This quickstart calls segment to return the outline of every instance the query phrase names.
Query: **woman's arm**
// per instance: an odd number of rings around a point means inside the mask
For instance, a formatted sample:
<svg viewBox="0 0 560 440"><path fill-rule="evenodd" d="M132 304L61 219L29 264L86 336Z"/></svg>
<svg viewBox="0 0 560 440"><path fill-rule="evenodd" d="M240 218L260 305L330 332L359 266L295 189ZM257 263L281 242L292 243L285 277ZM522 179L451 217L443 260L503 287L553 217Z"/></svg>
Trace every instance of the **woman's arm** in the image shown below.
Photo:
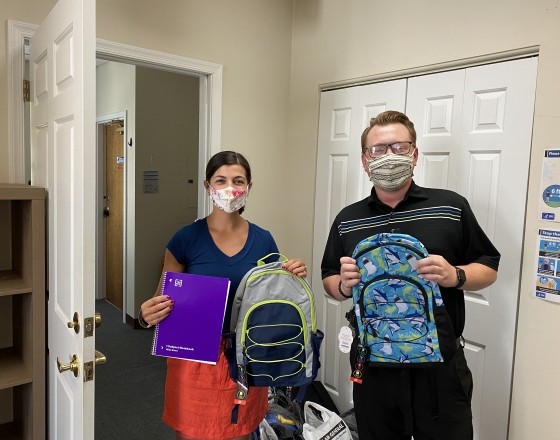
<svg viewBox="0 0 560 440"><path fill-rule="evenodd" d="M140 314L143 321L149 325L152 326L160 322L168 316L173 307L174 301L169 299L169 297L161 295L163 276L163 272L184 272L185 266L177 262L172 253L166 250L164 265L163 269L157 289L153 297L142 304Z"/></svg>

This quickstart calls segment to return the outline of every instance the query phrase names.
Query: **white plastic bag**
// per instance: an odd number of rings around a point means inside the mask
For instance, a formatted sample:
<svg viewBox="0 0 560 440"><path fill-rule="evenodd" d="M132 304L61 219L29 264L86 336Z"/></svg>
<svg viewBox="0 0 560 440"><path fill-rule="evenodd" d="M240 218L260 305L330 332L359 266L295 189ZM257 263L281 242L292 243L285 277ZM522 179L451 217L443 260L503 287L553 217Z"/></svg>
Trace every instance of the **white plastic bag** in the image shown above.
<svg viewBox="0 0 560 440"><path fill-rule="evenodd" d="M304 414L305 422L303 426L303 436L305 440L353 440L349 428L341 418L333 412L315 403L307 401L304 407ZM310 407L312 407L320 413L320 418L316 415Z"/></svg>
<svg viewBox="0 0 560 440"><path fill-rule="evenodd" d="M259 425L260 440L278 440L278 438L272 427L271 427L265 419L263 419Z"/></svg>

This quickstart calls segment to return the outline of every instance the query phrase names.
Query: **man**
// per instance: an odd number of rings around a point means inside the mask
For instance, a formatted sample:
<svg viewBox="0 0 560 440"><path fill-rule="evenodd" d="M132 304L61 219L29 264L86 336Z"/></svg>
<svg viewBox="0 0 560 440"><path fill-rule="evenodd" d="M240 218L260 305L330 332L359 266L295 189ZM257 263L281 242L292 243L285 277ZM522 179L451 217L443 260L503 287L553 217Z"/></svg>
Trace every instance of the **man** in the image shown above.
<svg viewBox="0 0 560 440"><path fill-rule="evenodd" d="M360 241L375 234L392 231L413 236L424 244L431 256L417 262L416 268L419 275L439 284L445 306L452 321L458 348L453 359L441 368L392 368L372 367L364 369L361 384L354 383L353 396L360 440L409 440L413 434L415 440L470 440L473 436L471 404L472 388L472 376L466 364L463 349L459 343L465 321L465 307L463 290L476 291L491 285L496 280L500 255L479 226L466 199L449 190L421 188L414 183L412 176L418 157L414 124L401 112L387 111L372 119L362 135L362 165L374 185L369 197L343 209L334 220L327 243L322 263L323 286L329 295L340 301L351 298L352 288L359 283L360 277L356 261L349 257ZM355 357L356 340L350 359Z"/></svg>

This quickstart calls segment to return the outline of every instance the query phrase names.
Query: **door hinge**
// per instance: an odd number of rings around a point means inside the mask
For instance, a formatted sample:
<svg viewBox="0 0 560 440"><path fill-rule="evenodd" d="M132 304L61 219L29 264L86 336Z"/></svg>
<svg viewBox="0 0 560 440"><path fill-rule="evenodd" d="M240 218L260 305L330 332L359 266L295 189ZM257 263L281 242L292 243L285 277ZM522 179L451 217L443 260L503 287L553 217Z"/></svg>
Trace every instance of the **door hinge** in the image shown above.
<svg viewBox="0 0 560 440"><path fill-rule="evenodd" d="M23 80L23 98L24 102L30 102L30 81L28 80Z"/></svg>

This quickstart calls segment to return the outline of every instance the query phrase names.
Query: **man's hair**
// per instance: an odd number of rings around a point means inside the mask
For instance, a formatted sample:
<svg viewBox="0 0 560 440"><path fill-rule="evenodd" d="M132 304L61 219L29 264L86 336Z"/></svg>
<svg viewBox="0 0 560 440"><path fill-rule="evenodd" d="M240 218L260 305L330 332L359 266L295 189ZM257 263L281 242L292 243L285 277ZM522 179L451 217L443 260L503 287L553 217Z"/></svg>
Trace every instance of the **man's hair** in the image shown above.
<svg viewBox="0 0 560 440"><path fill-rule="evenodd" d="M362 154L364 154L367 146L366 143L367 137L370 131L375 125L384 126L399 123L403 125L408 129L412 142L416 145L416 132L413 124L406 115L400 112L396 111L386 111L381 113L376 117L370 119L370 126L365 129L362 134L361 138L361 142Z"/></svg>

